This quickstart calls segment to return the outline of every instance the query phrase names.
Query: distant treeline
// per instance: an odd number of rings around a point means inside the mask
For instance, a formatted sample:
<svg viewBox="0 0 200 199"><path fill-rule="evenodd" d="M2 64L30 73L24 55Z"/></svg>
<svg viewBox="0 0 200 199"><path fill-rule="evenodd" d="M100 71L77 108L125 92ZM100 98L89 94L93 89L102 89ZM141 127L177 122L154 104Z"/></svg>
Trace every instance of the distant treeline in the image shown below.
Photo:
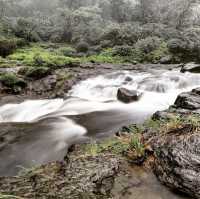
<svg viewBox="0 0 200 199"><path fill-rule="evenodd" d="M84 42L91 46L101 46L101 48L107 48L126 45L128 46L143 45L142 47L149 48L147 41L153 42L159 40L160 43L166 42L170 51L177 54L181 53L196 57L199 56L200 48L200 19L199 4L198 0L0 0L0 33L1 37L10 37L13 35L24 39L29 42L46 41L57 42L66 42L73 45Z"/></svg>

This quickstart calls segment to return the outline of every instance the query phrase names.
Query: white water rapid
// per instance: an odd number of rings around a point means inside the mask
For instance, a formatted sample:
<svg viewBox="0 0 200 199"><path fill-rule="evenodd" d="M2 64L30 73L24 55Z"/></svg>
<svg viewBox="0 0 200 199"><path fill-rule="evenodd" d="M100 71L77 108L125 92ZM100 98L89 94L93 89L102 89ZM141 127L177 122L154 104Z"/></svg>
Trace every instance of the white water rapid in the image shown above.
<svg viewBox="0 0 200 199"><path fill-rule="evenodd" d="M12 174L16 172L16 167L20 165L29 166L33 164L39 164L54 160L61 160L66 153L67 148L70 144L85 137L96 136L107 136L115 131L122 126L128 124L142 122L156 111L165 109L173 104L178 94L182 92L187 91L200 86L200 74L182 73L175 71L151 70L147 72L125 71L120 71L88 79L77 84L73 88L68 94L67 99L41 100L32 100L26 101L20 104L6 104L0 108L0 124L2 129L8 122L12 133L12 128L18 129L23 127L23 136L0 151L0 174ZM117 90L122 87L142 92L143 94L140 100L129 104L125 104L117 100Z"/></svg>

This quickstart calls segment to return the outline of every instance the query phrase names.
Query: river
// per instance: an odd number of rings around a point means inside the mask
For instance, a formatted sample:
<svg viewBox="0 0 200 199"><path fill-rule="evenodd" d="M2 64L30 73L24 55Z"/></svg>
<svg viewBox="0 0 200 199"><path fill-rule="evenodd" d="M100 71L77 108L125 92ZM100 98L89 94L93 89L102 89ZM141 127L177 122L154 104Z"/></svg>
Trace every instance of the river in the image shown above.
<svg viewBox="0 0 200 199"><path fill-rule="evenodd" d="M140 123L147 119L156 111L166 109L173 104L178 94L185 91L189 91L194 88L200 86L200 74L181 73L177 70L149 70L148 72L126 71L120 71L97 76L80 82L72 88L72 90L67 94L66 99L38 100L29 100L19 104L7 104L0 107L0 128L8 127L6 131L1 132L0 149L0 175L11 175L15 174L23 167L28 167L53 161L63 159L67 152L67 148L73 143L96 137L102 137L109 136L116 132L121 126L133 123ZM117 100L117 90L122 87L127 89L136 90L142 93L141 99L137 102L125 104ZM18 135L16 133L24 131Z"/></svg>

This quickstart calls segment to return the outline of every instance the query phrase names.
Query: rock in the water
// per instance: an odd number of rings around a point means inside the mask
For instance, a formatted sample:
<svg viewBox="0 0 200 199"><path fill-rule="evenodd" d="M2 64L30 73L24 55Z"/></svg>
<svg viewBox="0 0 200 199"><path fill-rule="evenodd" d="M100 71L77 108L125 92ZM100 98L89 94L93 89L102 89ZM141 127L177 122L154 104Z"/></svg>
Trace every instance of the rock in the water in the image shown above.
<svg viewBox="0 0 200 199"><path fill-rule="evenodd" d="M189 125L180 130L176 129L176 134L166 136L163 142L159 144L160 146L156 149L157 153L156 152L155 172L159 180L169 187L170 187L174 190L178 190L191 196L195 198L200 198L200 168L199 170L200 162L200 134L199 130L193 129Z"/></svg>
<svg viewBox="0 0 200 199"><path fill-rule="evenodd" d="M133 79L129 76L128 75L125 79L125 82L131 82Z"/></svg>
<svg viewBox="0 0 200 199"><path fill-rule="evenodd" d="M129 90L125 88L120 88L118 89L117 98L118 100L123 102L126 103L130 103L136 101L138 101L140 98L142 94L135 90Z"/></svg>
<svg viewBox="0 0 200 199"><path fill-rule="evenodd" d="M187 92L180 94L177 98L175 102L175 106L178 108L193 110L195 110L200 109L200 88L198 88L191 91L192 92Z"/></svg>
<svg viewBox="0 0 200 199"><path fill-rule="evenodd" d="M183 65L181 69L182 74L183 73L185 72L200 73L200 64L190 63Z"/></svg>

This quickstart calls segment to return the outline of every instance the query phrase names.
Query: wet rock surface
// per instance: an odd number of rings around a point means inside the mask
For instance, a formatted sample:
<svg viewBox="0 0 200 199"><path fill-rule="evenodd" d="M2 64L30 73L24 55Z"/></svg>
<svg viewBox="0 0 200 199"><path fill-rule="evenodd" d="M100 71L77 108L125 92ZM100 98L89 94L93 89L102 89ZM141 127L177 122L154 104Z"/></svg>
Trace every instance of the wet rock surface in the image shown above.
<svg viewBox="0 0 200 199"><path fill-rule="evenodd" d="M155 153L155 158L154 171L156 175L161 182L166 185L172 189L185 193L194 198L200 198L200 172L199 168L200 162L200 131L198 119L200 118L199 112L200 106L199 107L200 99L200 89L198 88L187 93L183 93L179 95L176 101L174 106L165 111L156 113L153 118L164 121L170 121L171 118L186 118L180 125L178 119L174 119L172 125L174 126L172 130L169 130L163 134L160 131L160 135L157 134L150 136L152 138L151 143ZM195 118L192 123L189 118Z"/></svg>
<svg viewBox="0 0 200 199"><path fill-rule="evenodd" d="M185 73L183 72L185 72L200 73L200 65L198 64L193 63L189 63L184 65L183 65L181 69L181 72Z"/></svg>
<svg viewBox="0 0 200 199"><path fill-rule="evenodd" d="M196 88L198 89L195 89L190 92L183 93L179 95L175 102L176 109L177 108L179 108L191 110L195 110L200 109L200 88Z"/></svg>
<svg viewBox="0 0 200 199"><path fill-rule="evenodd" d="M199 169L200 161L200 134L199 130L195 132L196 131L189 126L185 127L186 128L177 130L173 135L166 136L164 140L159 144L160 146L156 148L157 151L156 156L155 167L154 171L159 180L166 185L175 190L176 189L189 195L196 198L200 198L200 173Z"/></svg>
<svg viewBox="0 0 200 199"><path fill-rule="evenodd" d="M117 99L122 102L127 103L129 103L137 101L141 98L142 94L135 90L129 90L125 88L119 88L117 94Z"/></svg>
<svg viewBox="0 0 200 199"><path fill-rule="evenodd" d="M86 157L71 157L69 160L62 163L53 163L36 169L30 170L23 174L17 177L13 177L9 178L3 177L0 178L0 192L3 194L12 194L16 196L33 199L31 198L43 199L41 198L61 199L65 198L72 199L88 198L101 199L105 198L106 199L111 197L111 191L113 187L115 177L119 171L119 165L120 161L115 156L107 154L108 155L102 155L95 157L90 156Z"/></svg>

